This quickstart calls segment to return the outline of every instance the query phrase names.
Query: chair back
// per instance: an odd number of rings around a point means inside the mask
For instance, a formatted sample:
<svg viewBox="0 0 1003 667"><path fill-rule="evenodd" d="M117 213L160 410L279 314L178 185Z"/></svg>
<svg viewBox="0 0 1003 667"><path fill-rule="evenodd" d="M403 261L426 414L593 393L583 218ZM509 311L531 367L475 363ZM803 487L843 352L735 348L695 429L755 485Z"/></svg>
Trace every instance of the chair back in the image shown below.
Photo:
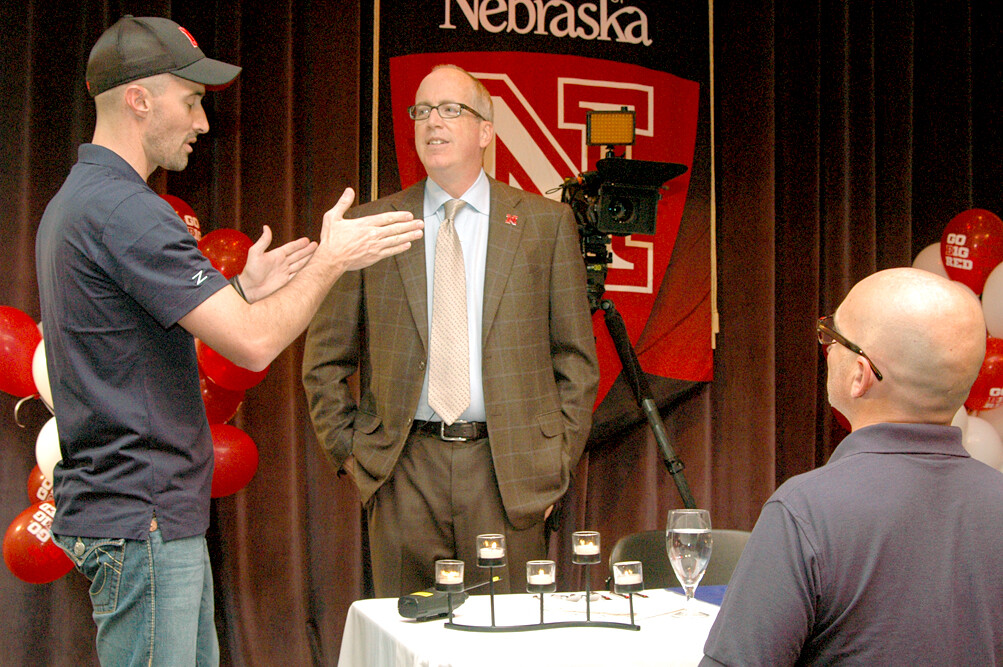
<svg viewBox="0 0 1003 667"><path fill-rule="evenodd" d="M668 558L664 530L651 530L631 534L620 538L615 544L610 554L609 564L611 573L613 563L630 560L641 561L643 570L644 586L649 589L677 587L681 585L675 576ZM750 535L748 531L725 529L712 529L713 542L711 558L706 572L700 583L702 585L723 585L727 584Z"/></svg>

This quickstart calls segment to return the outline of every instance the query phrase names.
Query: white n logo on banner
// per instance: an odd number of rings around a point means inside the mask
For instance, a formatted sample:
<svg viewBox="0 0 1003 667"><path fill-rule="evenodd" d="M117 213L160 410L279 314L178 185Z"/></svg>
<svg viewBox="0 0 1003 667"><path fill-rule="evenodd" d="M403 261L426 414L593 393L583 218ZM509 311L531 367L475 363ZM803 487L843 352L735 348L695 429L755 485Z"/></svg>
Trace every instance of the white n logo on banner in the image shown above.
<svg viewBox="0 0 1003 667"><path fill-rule="evenodd" d="M556 200L560 200L560 191L550 192L568 177L587 170L590 162L601 157L600 147L589 147L586 142L585 112L592 110L615 110L625 107L643 112L638 114L637 136L654 136L654 90L652 86L620 82L560 77L556 79L557 102L557 130L575 130L578 144L574 146L563 146L544 122L537 111L507 75L503 73L475 72L475 76L491 89L494 106L494 124L497 143L501 144L524 174L523 180L511 170L500 169L496 144L491 144L485 154L485 172L523 190L542 193ZM614 254L609 268L630 271L630 284L618 284L612 277L605 282L607 291L634 292L652 294L654 290L653 261L654 243L625 236L624 246L641 250L641 260L629 261L617 254L611 243L609 249ZM631 158L631 147L626 147L626 157ZM578 155L577 162L570 157L569 153Z"/></svg>

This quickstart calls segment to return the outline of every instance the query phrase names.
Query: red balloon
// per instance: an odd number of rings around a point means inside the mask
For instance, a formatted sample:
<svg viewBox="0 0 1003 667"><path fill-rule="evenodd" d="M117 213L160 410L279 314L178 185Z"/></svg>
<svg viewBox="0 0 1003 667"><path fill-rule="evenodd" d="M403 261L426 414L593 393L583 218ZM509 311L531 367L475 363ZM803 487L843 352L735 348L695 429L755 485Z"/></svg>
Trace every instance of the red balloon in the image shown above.
<svg viewBox="0 0 1003 667"><path fill-rule="evenodd" d="M209 259L213 266L218 270L228 279L240 274L244 267L249 249L253 244L252 240L240 231L226 228L213 231L203 236L198 245L204 256Z"/></svg>
<svg viewBox="0 0 1003 667"><path fill-rule="evenodd" d="M233 418L240 406L245 396L245 391L232 391L219 386L207 378L201 370L199 374L201 392L209 424L220 424L228 422Z"/></svg>
<svg viewBox="0 0 1003 667"><path fill-rule="evenodd" d="M36 323L28 315L13 307L0 305L0 390L18 397L32 396L37 393L32 371L32 364L35 350L41 340L41 334Z"/></svg>
<svg viewBox="0 0 1003 667"><path fill-rule="evenodd" d="M196 348L199 367L204 375L215 384L224 389L232 391L243 391L259 384L267 374L269 366L259 372L252 371L239 366L230 361L200 340L196 338Z"/></svg>
<svg viewBox="0 0 1003 667"><path fill-rule="evenodd" d="M970 410L990 410L1003 405L1003 339L987 337L986 345L987 349L985 358L978 376L971 389L964 406Z"/></svg>
<svg viewBox="0 0 1003 667"><path fill-rule="evenodd" d="M258 466L258 453L256 445L250 437L239 428L226 424L212 424L211 428L214 451L214 470L211 489L211 497L216 498L230 495L244 488L253 477Z"/></svg>
<svg viewBox="0 0 1003 667"><path fill-rule="evenodd" d="M170 204L174 210L185 223L190 234L198 241L202 239L200 223L193 209L184 201L178 197L169 194L165 194L160 196Z"/></svg>
<svg viewBox="0 0 1003 667"><path fill-rule="evenodd" d="M946 226L941 238L941 258L949 278L967 285L977 294L981 294L987 277L1003 260L1003 220L993 213L983 209L972 208L957 215Z"/></svg>
<svg viewBox="0 0 1003 667"><path fill-rule="evenodd" d="M33 503L42 502L54 502L52 484L44 475L41 471L38 464L30 471L27 482L27 487L29 502Z"/></svg>
<svg viewBox="0 0 1003 667"><path fill-rule="evenodd" d="M65 575L73 568L73 564L63 551L52 541L50 529L55 512L55 505L51 502L40 502L30 506L19 514L7 529L3 543L3 556L8 569L17 577L25 582L39 584L51 582Z"/></svg>

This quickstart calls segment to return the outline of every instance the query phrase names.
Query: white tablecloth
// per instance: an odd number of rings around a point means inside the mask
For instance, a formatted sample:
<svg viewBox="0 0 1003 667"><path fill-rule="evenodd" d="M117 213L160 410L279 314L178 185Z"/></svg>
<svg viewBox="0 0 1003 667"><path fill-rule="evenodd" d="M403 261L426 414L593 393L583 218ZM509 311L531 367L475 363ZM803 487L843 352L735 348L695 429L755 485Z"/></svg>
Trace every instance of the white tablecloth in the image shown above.
<svg viewBox="0 0 1003 667"><path fill-rule="evenodd" d="M473 632L445 628L445 620L418 622L403 618L398 614L396 598L355 601L348 612L339 661L340 667L530 667L536 665L551 667L563 665L582 667L696 665L702 656L703 645L718 610L717 606L696 600L692 604L709 615L701 618L674 618L669 614L683 605L684 597L666 590L647 590L644 598L634 596L635 623L641 627L640 631L598 627L576 628L555 628L518 632ZM524 594L495 596L495 625L502 626L534 624L540 622L539 598ZM556 594L545 596L544 622L585 620L585 602ZM629 623L629 602L623 598L605 593L606 598L591 602L591 620ZM455 611L454 623L470 625L491 625L489 596L480 595L471 597Z"/></svg>

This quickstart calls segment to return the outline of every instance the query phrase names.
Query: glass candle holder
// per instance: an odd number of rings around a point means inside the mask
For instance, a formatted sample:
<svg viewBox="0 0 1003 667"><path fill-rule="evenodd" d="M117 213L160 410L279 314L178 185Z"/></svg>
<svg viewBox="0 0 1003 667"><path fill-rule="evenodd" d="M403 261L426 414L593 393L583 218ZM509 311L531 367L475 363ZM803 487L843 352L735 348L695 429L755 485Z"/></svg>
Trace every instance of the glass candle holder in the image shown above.
<svg viewBox="0 0 1003 667"><path fill-rule="evenodd" d="M597 564L601 562L600 536L598 532L592 531L575 531L572 536L573 555L572 559L573 563L585 565Z"/></svg>
<svg viewBox="0 0 1003 667"><path fill-rule="evenodd" d="M478 563L478 567L499 567L505 565L505 536L501 534L481 534L476 537L476 547Z"/></svg>
<svg viewBox="0 0 1003 667"><path fill-rule="evenodd" d="M435 561L435 588L439 591L452 593L461 592L464 586L464 562L460 560L451 560L447 559Z"/></svg>
<svg viewBox="0 0 1003 667"><path fill-rule="evenodd" d="M556 563L551 560L533 560L526 563L527 591L531 593L551 593L556 591Z"/></svg>
<svg viewBox="0 0 1003 667"><path fill-rule="evenodd" d="M642 563L639 561L626 561L613 564L613 580L615 593L623 594L634 593L643 590L643 582Z"/></svg>

